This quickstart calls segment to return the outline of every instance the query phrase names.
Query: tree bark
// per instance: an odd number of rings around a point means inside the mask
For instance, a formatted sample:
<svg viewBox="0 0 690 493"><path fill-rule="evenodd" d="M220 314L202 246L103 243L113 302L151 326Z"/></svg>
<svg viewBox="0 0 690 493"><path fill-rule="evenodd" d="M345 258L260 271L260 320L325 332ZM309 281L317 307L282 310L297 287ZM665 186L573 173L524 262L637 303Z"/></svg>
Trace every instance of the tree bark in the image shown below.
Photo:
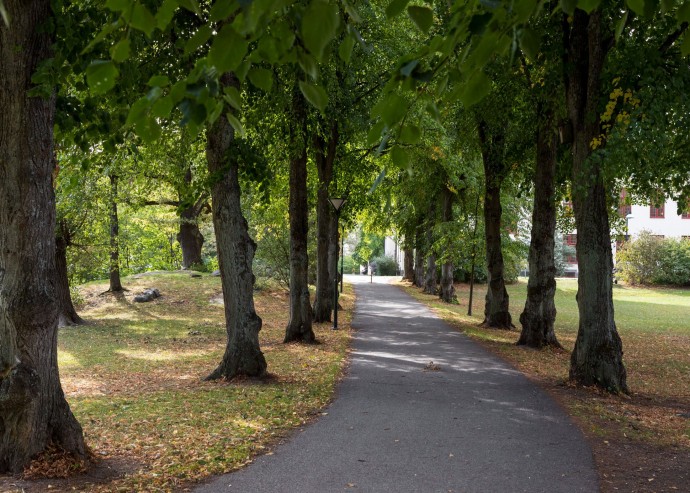
<svg viewBox="0 0 690 493"><path fill-rule="evenodd" d="M239 166L236 156L232 156L232 143L235 137L233 129L225 117L220 117L207 133L206 153L209 175L216 178L212 185L212 212L223 293L227 334L228 338L225 352L219 366L205 379L209 380L221 378L231 379L237 376L265 376L267 364L259 344L259 332L262 326L262 321L255 311L253 293L255 278L251 267L257 246L248 233L248 225L241 208L241 191L239 183ZM232 74L224 74L221 78L221 85L239 87L237 80Z"/></svg>
<svg viewBox="0 0 690 493"><path fill-rule="evenodd" d="M180 218L179 231L176 238L180 245L182 252L182 269L189 269L195 266L199 266L203 265L202 250L204 238L200 231L198 223L198 219L202 209L202 203L194 203L184 208L180 213ZM184 177L184 181L186 185L185 189L191 188L192 179L192 173L191 169L187 169ZM179 200L182 201L182 196Z"/></svg>
<svg viewBox="0 0 690 493"><path fill-rule="evenodd" d="M426 274L424 280L424 292L428 294L437 294L436 256L433 250L433 231L435 220L435 204L432 202L429 209L429 215L427 219L426 230L427 261Z"/></svg>
<svg viewBox="0 0 690 493"><path fill-rule="evenodd" d="M554 299L556 288L554 254L554 241L556 220L555 177L557 157L557 136L555 132L553 111L549 109L545 115L540 103L538 115L542 122L537 130L537 151L534 181L534 201L529 259L529 277L525 307L520 317L522 331L517 344L537 348L541 348L545 346L562 347L556 337L554 330L556 311Z"/></svg>
<svg viewBox="0 0 690 493"><path fill-rule="evenodd" d="M333 293L335 278L333 274L337 271L337 265L335 271L331 263L337 262L337 258L330 256L331 243L337 243L337 238L333 237L332 224L335 216L332 206L329 201L329 188L333 175L333 170L339 138L338 125L334 120L331 126L331 132L327 143L321 135L316 135L314 139L315 159L319 182L319 186L317 194L317 255L316 294L313 309L315 322L325 322L331 320L331 312L333 308Z"/></svg>
<svg viewBox="0 0 690 493"><path fill-rule="evenodd" d="M424 285L424 292L428 294L437 294L437 276L436 255L432 252L430 252L427 257L427 264L425 280Z"/></svg>
<svg viewBox="0 0 690 493"><path fill-rule="evenodd" d="M414 285L422 289L424 285L424 266L423 243L423 232L422 225L420 220L415 233L415 242L414 281Z"/></svg>
<svg viewBox="0 0 690 493"><path fill-rule="evenodd" d="M457 301L454 286L454 266L452 261L448 260L443 263L441 270L441 276L439 296L444 302L451 303ZM453 221L453 211L452 209L454 196L450 189L444 185L443 190L442 219L443 224L447 224Z"/></svg>
<svg viewBox="0 0 690 493"><path fill-rule="evenodd" d="M308 283L308 253L307 249L308 227L307 159L307 126L306 103L300 91L296 87L293 92L292 109L294 123L291 127L290 143L289 200L290 232L290 319L286 329L284 342L297 341L311 343L315 341L315 335L312 328L312 322L313 318Z"/></svg>
<svg viewBox="0 0 690 493"><path fill-rule="evenodd" d="M67 248L70 244L70 235L66 227L62 227L58 226L56 238L56 251L55 255L56 269L56 291L58 307L58 327L63 327L83 324L84 320L78 315L72 301L69 280L67 264Z"/></svg>
<svg viewBox="0 0 690 493"><path fill-rule="evenodd" d="M403 250L404 258L404 274L403 279L414 283L414 250L406 246Z"/></svg>
<svg viewBox="0 0 690 493"><path fill-rule="evenodd" d="M601 86L601 75L611 41L604 38L601 25L601 11L594 11L590 16L578 8L569 24L567 17L563 19L566 95L568 115L573 132L572 156L573 160L573 206L578 238L576 249L579 270L578 285L579 328L574 350L571 358L570 379L582 385L596 385L614 392L627 392L626 372L622 359L622 343L616 328L612 295L612 257L606 192L599 159L591 159L591 140L600 134L599 122L597 117Z"/></svg>
<svg viewBox="0 0 690 493"><path fill-rule="evenodd" d="M39 63L50 56L51 37L45 26L51 20L50 0L4 0L11 22L10 28L0 21L0 171L0 473L19 473L31 459L53 444L78 457L84 458L86 453L82 430L72 413L61 388L57 363L57 329L58 315L55 261L55 200L52 184L53 160L53 127L55 108L55 95L46 99L27 96L32 86L31 77Z"/></svg>
<svg viewBox="0 0 690 493"><path fill-rule="evenodd" d="M110 221L110 260L109 275L110 283L109 292L123 292L120 276L119 259L119 231L118 208L118 175L111 174L109 177L111 186Z"/></svg>
<svg viewBox="0 0 690 493"><path fill-rule="evenodd" d="M505 128L492 128L478 115L478 125L485 175L485 185L484 208L487 267L489 278L485 304L485 318L482 325L490 328L508 329L512 328L512 319L509 310L509 296L505 287L504 274L504 263L501 245L501 227L502 209L500 196L502 183L506 171L504 162L505 142Z"/></svg>

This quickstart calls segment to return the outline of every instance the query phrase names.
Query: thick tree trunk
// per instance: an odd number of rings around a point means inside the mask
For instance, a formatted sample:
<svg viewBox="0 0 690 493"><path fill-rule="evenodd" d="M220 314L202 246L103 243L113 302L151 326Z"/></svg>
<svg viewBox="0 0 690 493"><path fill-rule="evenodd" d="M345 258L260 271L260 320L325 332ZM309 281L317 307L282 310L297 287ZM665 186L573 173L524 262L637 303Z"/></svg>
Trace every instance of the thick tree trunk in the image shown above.
<svg viewBox="0 0 690 493"><path fill-rule="evenodd" d="M198 203L189 205L180 212L180 216L179 231L176 238L182 250L182 269L189 269L194 267L203 265L202 250L204 238L200 231L198 221L202 208L202 203L200 200ZM185 175L185 183L191 187L192 175L191 169L188 169ZM182 201L182 196L179 200Z"/></svg>
<svg viewBox="0 0 690 493"><path fill-rule="evenodd" d="M600 134L599 122L597 118L601 84L600 79L610 41L603 39L600 11L596 11L589 15L578 8L570 24L565 17L563 22L566 64L566 99L569 119L573 132L573 204L578 238L576 249L579 270L578 285L579 328L574 350L571 358L570 379L584 385L597 385L614 392L627 392L626 371L622 361L622 343L616 328L612 295L612 255L605 187L599 159L590 159L592 139Z"/></svg>
<svg viewBox="0 0 690 493"><path fill-rule="evenodd" d="M457 298L455 294L454 283L454 264L449 260L444 262L441 269L441 279L440 283L441 287L439 293L440 298L445 302L450 303L456 302ZM453 212L452 208L454 195L448 187L444 185L443 192L442 217L441 219L444 224L452 223L453 219Z"/></svg>
<svg viewBox="0 0 690 493"><path fill-rule="evenodd" d="M482 325L493 328L508 329L512 328L512 320L509 311L509 297L505 287L504 274L504 263L501 245L501 226L502 210L500 194L505 172L504 154L505 148L505 128L490 129L487 123L478 117L478 127L485 173L485 189L484 204L485 234L488 276L488 287L485 302L485 318Z"/></svg>
<svg viewBox="0 0 690 493"><path fill-rule="evenodd" d="M208 130L206 151L209 175L217 177L212 186L212 211L223 293L227 334L228 338L225 352L220 364L207 378L208 380L222 378L230 379L239 376L261 376L265 374L267 365L259 344L259 333L263 322L256 313L253 299L254 277L252 266L256 245L249 235L247 222L242 213L238 163L236 156L231 155L231 148L234 137L234 131L226 118L222 117ZM221 79L222 85L238 87L238 83L232 74L224 74Z"/></svg>
<svg viewBox="0 0 690 493"><path fill-rule="evenodd" d="M404 274L403 279L414 283L414 250L406 246L403 250L404 260L403 259L404 267Z"/></svg>
<svg viewBox="0 0 690 493"><path fill-rule="evenodd" d="M555 178L557 155L557 138L554 126L553 112L549 111L544 116L542 111L537 112L542 120L537 133L537 151L534 182L535 187L530 249L529 254L529 277L525 307L520 317L522 331L517 344L537 348L548 346L561 347L554 332L556 309L554 299L556 288L554 254L554 240L556 220Z"/></svg>
<svg viewBox="0 0 690 493"><path fill-rule="evenodd" d="M436 255L432 252L427 255L427 263L426 274L424 284L424 292L428 294L437 294L437 276Z"/></svg>
<svg viewBox="0 0 690 493"><path fill-rule="evenodd" d="M286 329L284 342L298 341L311 343L315 341L315 335L312 328L312 312L308 282L308 253L307 249L308 227L307 157L307 143L306 139L307 129L306 103L299 90L295 89L293 94L292 109L294 124L291 128L289 185L290 189L289 198L290 233L290 319Z"/></svg>
<svg viewBox="0 0 690 493"><path fill-rule="evenodd" d="M204 238L200 231L197 220L198 216L193 206L183 210L180 215L180 220L179 231L176 238L180 245L182 252L182 269L189 269L194 267L203 265L202 252L202 247L204 242Z"/></svg>
<svg viewBox="0 0 690 493"><path fill-rule="evenodd" d="M70 242L69 237L69 233L63 228L59 228L56 240L56 252L55 256L56 266L56 291L58 307L58 326L63 327L83 324L84 320L78 315L72 301L70 289L67 262L67 248Z"/></svg>
<svg viewBox="0 0 690 493"><path fill-rule="evenodd" d="M331 312L333 308L333 292L335 280L332 274L335 270L329 262L337 262L336 258L330 256L331 243L337 243L337 239L333 239L332 232L334 213L333 208L329 201L329 188L333 175L333 169L339 137L337 122L332 122L331 133L327 144L321 136L317 135L314 140L316 166L319 180L319 186L317 194L317 257L316 294L313 309L315 322L325 322L331 320Z"/></svg>
<svg viewBox="0 0 690 493"><path fill-rule="evenodd" d="M109 217L110 223L110 262L109 266L110 292L123 292L120 276L119 261L119 230L118 207L118 176L110 174L111 193L110 213Z"/></svg>
<svg viewBox="0 0 690 493"><path fill-rule="evenodd" d="M0 182L0 473L19 473L31 459L52 443L81 458L86 456L82 430L72 413L61 389L57 361L57 305L55 259L55 200L52 184L53 160L53 127L55 107L55 96L45 99L26 95L32 87L31 77L39 63L50 56L51 41L47 25L50 19L50 0L4 0L11 22L10 28L0 20Z"/></svg>

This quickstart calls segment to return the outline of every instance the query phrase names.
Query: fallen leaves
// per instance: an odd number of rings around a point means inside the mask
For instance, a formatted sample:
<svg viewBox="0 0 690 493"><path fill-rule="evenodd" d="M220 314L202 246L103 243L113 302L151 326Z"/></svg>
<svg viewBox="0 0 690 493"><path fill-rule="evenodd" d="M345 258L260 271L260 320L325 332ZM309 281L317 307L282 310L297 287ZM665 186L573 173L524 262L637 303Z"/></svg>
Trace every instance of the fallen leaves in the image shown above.
<svg viewBox="0 0 690 493"><path fill-rule="evenodd" d="M289 312L285 292L255 291L255 306L263 321L260 342L271 372L268 378L210 382L201 381L221 359L226 340L223 308L209 302L220 293L220 279L208 277L191 280L186 276L167 275L155 280L165 294L158 303L145 306L135 305L124 299L97 296L104 286L95 284L85 289L86 307L80 314L92 323L60 332L60 352L71 356L61 372L64 387L73 411L83 426L87 441L96 455L107 460L127 459L143 465L116 480L88 486L88 491L168 491L215 474L231 471L251 462L256 455L268 452L291 429L314 419L331 398L333 388L340 375L349 341L349 330L331 331L328 324L314 324L320 345L281 344ZM342 299L344 324L348 324L354 301L351 289L347 287ZM139 283L152 281L127 279L127 287L136 292ZM36 469L52 473L45 465Z"/></svg>

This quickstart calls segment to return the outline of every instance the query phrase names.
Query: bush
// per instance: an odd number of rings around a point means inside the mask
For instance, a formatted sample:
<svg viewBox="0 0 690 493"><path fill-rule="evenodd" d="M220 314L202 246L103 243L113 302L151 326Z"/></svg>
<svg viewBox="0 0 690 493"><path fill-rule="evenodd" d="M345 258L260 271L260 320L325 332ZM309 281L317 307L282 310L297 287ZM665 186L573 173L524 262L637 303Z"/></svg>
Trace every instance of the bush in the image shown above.
<svg viewBox="0 0 690 493"><path fill-rule="evenodd" d="M359 269L360 267L350 255L346 255L342 260L343 268L345 274L359 274ZM340 264L338 268L340 272Z"/></svg>
<svg viewBox="0 0 690 493"><path fill-rule="evenodd" d="M617 269L620 276L623 280L631 284L657 284L690 285L690 244L687 240L669 239L664 239L656 237L647 232L643 232L638 238L624 245L617 255Z"/></svg>
<svg viewBox="0 0 690 493"><path fill-rule="evenodd" d="M387 256L380 256L372 259L371 263L374 268L374 272L376 275L387 276L392 276L397 274L398 267L396 262L394 258Z"/></svg>

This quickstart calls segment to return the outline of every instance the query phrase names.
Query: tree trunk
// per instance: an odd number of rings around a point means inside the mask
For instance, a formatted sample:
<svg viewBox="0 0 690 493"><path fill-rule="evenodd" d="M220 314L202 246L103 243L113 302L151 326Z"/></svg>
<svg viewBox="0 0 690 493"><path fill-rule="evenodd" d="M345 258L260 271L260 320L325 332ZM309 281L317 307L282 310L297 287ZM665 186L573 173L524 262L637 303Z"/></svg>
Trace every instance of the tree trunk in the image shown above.
<svg viewBox="0 0 690 493"><path fill-rule="evenodd" d="M475 206L474 217L474 225L472 239L472 248L470 272L469 300L468 303L468 316L472 316L473 306L474 283L475 277L476 257L477 243L476 239L479 219L478 214L480 196L478 193Z"/></svg>
<svg viewBox="0 0 690 493"><path fill-rule="evenodd" d="M504 263L501 245L501 223L502 211L500 194L505 172L504 154L505 148L505 128L490 129L488 124L478 116L478 127L485 173L485 188L484 207L487 268L489 277L487 293L485 303L485 318L482 325L493 328L508 329L512 328L512 320L509 311L509 297L505 287L504 274Z"/></svg>
<svg viewBox="0 0 690 493"><path fill-rule="evenodd" d="M414 283L414 250L406 246L403 250L404 260L404 274L403 279Z"/></svg>
<svg viewBox="0 0 690 493"><path fill-rule="evenodd" d="M415 244L414 281L414 285L422 289L424 285L424 274L423 237L422 226L420 223L416 229L415 238Z"/></svg>
<svg viewBox="0 0 690 493"><path fill-rule="evenodd" d="M68 247L70 243L69 234L66 229L59 227L56 239L56 252L55 256L56 266L56 290L58 309L58 326L63 327L83 324L84 320L78 315L72 301L70 289L66 255Z"/></svg>
<svg viewBox="0 0 690 493"><path fill-rule="evenodd" d="M54 95L46 99L28 96L27 92L32 88L31 77L39 63L50 56L50 31L44 27L50 22L50 0L4 0L11 22L11 28L0 21L0 164L0 473L19 473L31 459L53 444L82 459L86 456L82 430L72 413L61 388L57 363L57 325L58 321L55 260L55 200L52 184L53 160L53 127L55 108Z"/></svg>
<svg viewBox="0 0 690 493"><path fill-rule="evenodd" d="M424 282L424 292L428 294L437 294L437 278L436 255L432 252L427 255L427 263L426 274Z"/></svg>
<svg viewBox="0 0 690 493"><path fill-rule="evenodd" d="M180 216L180 220L179 231L176 238L180 245L182 252L182 269L189 269L194 267L203 265L202 252L202 247L204 242L204 238L200 231L198 223L198 214L193 205L181 211Z"/></svg>
<svg viewBox="0 0 690 493"><path fill-rule="evenodd" d="M256 313L253 299L254 277L252 266L256 245L248 233L248 225L241 208L241 191L239 183L239 165L236 157L231 154L234 131L226 118L220 117L207 133L206 153L209 175L216 178L212 185L212 212L223 293L227 334L228 338L225 353L218 367L208 376L207 380L222 378L231 379L237 376L264 376L267 365L259 344L259 333L263 322ZM221 85L238 87L238 82L232 74L224 74L221 78Z"/></svg>
<svg viewBox="0 0 690 493"><path fill-rule="evenodd" d="M202 209L201 200L199 203L191 204L185 208L180 213L180 220L179 231L176 238L180 245L182 252L182 269L189 269L195 266L199 266L203 265L202 252L202 247L204 242L204 238L200 231L198 223L198 218ZM185 189L190 189L192 181L192 173L191 169L187 169L184 179L186 185ZM182 196L179 201L182 202Z"/></svg>
<svg viewBox="0 0 690 493"><path fill-rule="evenodd" d="M290 319L286 329L284 342L298 341L311 343L315 341L315 335L312 328L312 312L308 282L308 253L307 249L308 227L307 159L307 126L306 103L300 91L295 88L293 93L292 110L294 123L291 127L290 143L289 200L290 232Z"/></svg>
<svg viewBox="0 0 690 493"><path fill-rule="evenodd" d="M538 116L542 121L538 128L537 137L537 151L534 182L535 187L530 249L529 254L529 277L525 307L520 317L522 331L517 344L537 348L547 346L561 347L554 332L556 309L554 299L556 288L554 254L554 241L556 220L555 178L557 155L557 138L554 126L554 113L549 109L545 115L542 109L544 105L539 104Z"/></svg>
<svg viewBox="0 0 690 493"><path fill-rule="evenodd" d="M576 249L579 270L578 285L579 328L574 350L571 358L570 379L584 385L597 385L614 392L627 392L626 371L622 361L622 343L616 328L612 295L612 256L605 188L599 159L590 159L592 139L600 134L599 122L597 118L601 84L600 78L611 40L603 40L600 11L596 11L589 15L578 8L570 24L565 16L563 21L565 52L566 99L569 119L573 132L573 204L578 238Z"/></svg>
<svg viewBox="0 0 690 493"><path fill-rule="evenodd" d="M454 264L449 260L443 263L441 271L441 288L439 294L440 298L445 302L450 303L456 302L457 298L455 294L454 283ZM444 185L443 190L442 219L443 224L447 224L453 221L453 212L452 208L454 195L449 188Z"/></svg>
<svg viewBox="0 0 690 493"><path fill-rule="evenodd" d="M123 292L120 276L119 261L119 231L118 208L118 179L117 175L110 174L111 191L110 216L110 266L109 271L110 285L109 292Z"/></svg>
<svg viewBox="0 0 690 493"><path fill-rule="evenodd" d="M429 209L429 215L427 219L426 231L427 261L426 274L424 280L424 292L428 294L436 294L437 290L436 256L433 250L433 231L435 220L435 204L433 201Z"/></svg>
<svg viewBox="0 0 690 493"><path fill-rule="evenodd" d="M317 257L316 294L313 309L315 322L325 322L331 320L331 312L333 308L333 293L335 278L332 274L338 269L334 270L329 262L337 262L336 258L330 256L331 243L335 243L332 233L332 225L335 214L329 200L329 188L333 175L333 169L339 137L337 122L332 122L331 133L327 144L319 134L314 137L315 159L319 182L319 186L317 194Z"/></svg>

